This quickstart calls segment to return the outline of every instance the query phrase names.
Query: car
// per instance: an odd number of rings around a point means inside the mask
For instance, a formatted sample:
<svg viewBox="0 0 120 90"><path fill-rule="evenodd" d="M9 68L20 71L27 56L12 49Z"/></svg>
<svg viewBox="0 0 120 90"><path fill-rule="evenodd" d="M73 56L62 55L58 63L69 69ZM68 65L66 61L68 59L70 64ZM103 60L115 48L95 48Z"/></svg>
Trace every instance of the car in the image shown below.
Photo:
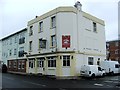
<svg viewBox="0 0 120 90"><path fill-rule="evenodd" d="M6 64L3 64L2 67L2 73L6 73L7 72L7 68Z"/></svg>
<svg viewBox="0 0 120 90"><path fill-rule="evenodd" d="M103 70L100 66L96 65L82 65L81 67L80 74L81 76L88 77L92 77L101 76L105 76L105 73L104 68Z"/></svg>

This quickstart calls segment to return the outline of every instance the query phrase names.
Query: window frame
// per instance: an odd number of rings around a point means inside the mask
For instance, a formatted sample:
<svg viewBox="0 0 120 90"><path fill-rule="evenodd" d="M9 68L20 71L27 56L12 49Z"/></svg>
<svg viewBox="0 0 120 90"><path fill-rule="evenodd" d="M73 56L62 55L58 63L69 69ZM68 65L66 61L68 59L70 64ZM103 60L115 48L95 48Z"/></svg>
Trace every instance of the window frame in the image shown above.
<svg viewBox="0 0 120 90"><path fill-rule="evenodd" d="M71 66L70 59L71 61L70 55L64 55L63 58L63 65L61 66L66 67L70 67Z"/></svg>
<svg viewBox="0 0 120 90"><path fill-rule="evenodd" d="M93 32L97 32L97 23L95 22L93 22Z"/></svg>
<svg viewBox="0 0 120 90"><path fill-rule="evenodd" d="M56 16L52 16L54 17L51 17L51 28L55 28L56 26Z"/></svg>
<svg viewBox="0 0 120 90"><path fill-rule="evenodd" d="M52 35L51 38L51 47L56 47L56 35Z"/></svg>
<svg viewBox="0 0 120 90"><path fill-rule="evenodd" d="M32 41L29 41L29 51L32 51Z"/></svg>
<svg viewBox="0 0 120 90"><path fill-rule="evenodd" d="M33 34L33 26L30 26L29 30L30 28L29 32L29 36L32 36Z"/></svg>
<svg viewBox="0 0 120 90"><path fill-rule="evenodd" d="M43 38L39 39L39 49L46 49L46 40L42 40L42 39Z"/></svg>
<svg viewBox="0 0 120 90"><path fill-rule="evenodd" d="M50 68L51 67L56 68L56 58L52 57L51 56L48 60L48 67Z"/></svg>
<svg viewBox="0 0 120 90"><path fill-rule="evenodd" d="M39 33L43 32L43 21L42 21L40 22L39 23Z"/></svg>

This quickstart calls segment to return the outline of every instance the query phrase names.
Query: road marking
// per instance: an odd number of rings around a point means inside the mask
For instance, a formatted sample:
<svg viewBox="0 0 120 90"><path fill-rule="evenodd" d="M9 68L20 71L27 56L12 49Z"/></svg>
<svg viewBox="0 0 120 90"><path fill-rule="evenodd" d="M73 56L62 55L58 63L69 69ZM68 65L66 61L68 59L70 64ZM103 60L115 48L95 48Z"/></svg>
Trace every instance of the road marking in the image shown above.
<svg viewBox="0 0 120 90"><path fill-rule="evenodd" d="M37 83L35 83L27 81L22 81L30 84L32 84L40 86L46 87L46 85Z"/></svg>
<svg viewBox="0 0 120 90"><path fill-rule="evenodd" d="M94 85L99 86L103 86L103 84L96 84L98 83L94 84Z"/></svg>
<svg viewBox="0 0 120 90"><path fill-rule="evenodd" d="M119 79L112 79L110 80L116 81Z"/></svg>
<svg viewBox="0 0 120 90"><path fill-rule="evenodd" d="M67 89L61 88L58 89L61 90L65 90Z"/></svg>
<svg viewBox="0 0 120 90"><path fill-rule="evenodd" d="M109 87L113 87L114 86L108 85L105 86Z"/></svg>
<svg viewBox="0 0 120 90"><path fill-rule="evenodd" d="M115 83L120 83L116 81L117 82L112 82Z"/></svg>
<svg viewBox="0 0 120 90"><path fill-rule="evenodd" d="M103 81L107 83L112 83L114 81Z"/></svg>
<svg viewBox="0 0 120 90"><path fill-rule="evenodd" d="M2 77L10 80L15 80L13 78L5 77L6 76Z"/></svg>

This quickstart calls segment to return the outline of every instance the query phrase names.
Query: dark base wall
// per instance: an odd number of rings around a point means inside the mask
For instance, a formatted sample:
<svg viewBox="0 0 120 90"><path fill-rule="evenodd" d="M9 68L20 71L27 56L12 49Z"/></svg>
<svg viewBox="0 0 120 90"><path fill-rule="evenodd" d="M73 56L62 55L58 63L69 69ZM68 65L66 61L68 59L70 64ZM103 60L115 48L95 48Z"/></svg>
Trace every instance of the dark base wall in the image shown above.
<svg viewBox="0 0 120 90"><path fill-rule="evenodd" d="M21 72L26 72L26 60L25 59L23 60L9 60L7 61L8 63L7 67L8 65L8 71Z"/></svg>

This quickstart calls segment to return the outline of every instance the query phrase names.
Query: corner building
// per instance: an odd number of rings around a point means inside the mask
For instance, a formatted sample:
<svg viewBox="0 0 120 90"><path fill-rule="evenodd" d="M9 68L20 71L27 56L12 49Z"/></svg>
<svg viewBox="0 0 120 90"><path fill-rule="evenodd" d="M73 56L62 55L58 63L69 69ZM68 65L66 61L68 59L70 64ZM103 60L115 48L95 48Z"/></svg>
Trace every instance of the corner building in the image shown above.
<svg viewBox="0 0 120 90"><path fill-rule="evenodd" d="M94 65L99 64L100 61L106 59L106 52L105 31L105 26L104 21L93 16L87 13L82 11L81 6L79 7L59 7L40 16L36 16L36 18L28 22L27 29L28 27L28 38L27 47L28 45L27 52L27 73L39 74L48 75L53 75L57 77L63 77L80 76L80 69L81 65L85 64Z"/></svg>

